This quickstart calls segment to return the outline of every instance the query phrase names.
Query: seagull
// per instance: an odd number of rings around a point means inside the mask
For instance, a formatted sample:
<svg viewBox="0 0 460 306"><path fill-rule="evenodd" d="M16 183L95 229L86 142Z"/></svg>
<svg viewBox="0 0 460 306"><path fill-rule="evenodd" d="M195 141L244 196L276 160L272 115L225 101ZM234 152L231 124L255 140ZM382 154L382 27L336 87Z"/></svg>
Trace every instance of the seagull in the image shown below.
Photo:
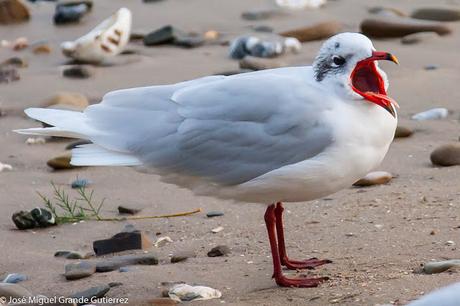
<svg viewBox="0 0 460 306"><path fill-rule="evenodd" d="M25 113L30 117L48 124L53 127L24 129L15 131L24 134L81 138L92 142L72 149L71 164L78 166L130 166L146 169L160 176L162 181L190 189L196 194L248 203L262 203L267 205L265 219L273 261L274 272L273 277L279 286L294 287L316 287L328 278L289 278L283 274L282 265L289 269L311 269L332 261L325 259L291 260L286 253L283 224L283 202L310 201L336 192L351 185L381 163L392 142L397 122L396 102L387 95L388 81L386 74L379 67L377 61L386 60L398 63L397 58L390 53L376 51L372 43L366 36L356 33L340 33L324 42L312 66L289 67L259 71L228 76L209 76L173 84L119 90L106 94L100 103L88 107L82 112L36 108L25 109Z"/></svg>
<svg viewBox="0 0 460 306"><path fill-rule="evenodd" d="M408 304L407 306L458 306L460 303L460 283L458 282L433 291L423 296L419 299L415 301Z"/></svg>

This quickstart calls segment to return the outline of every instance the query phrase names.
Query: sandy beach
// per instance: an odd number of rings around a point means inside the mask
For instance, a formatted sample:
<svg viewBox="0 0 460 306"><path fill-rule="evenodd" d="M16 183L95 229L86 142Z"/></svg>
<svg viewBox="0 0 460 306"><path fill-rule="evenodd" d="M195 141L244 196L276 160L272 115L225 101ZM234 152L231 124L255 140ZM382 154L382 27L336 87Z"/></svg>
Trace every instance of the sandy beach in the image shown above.
<svg viewBox="0 0 460 306"><path fill-rule="evenodd" d="M245 10L274 7L274 1L264 0L243 1L171 0L147 3L141 1L97 0L89 14L77 24L54 26L52 20L55 6L53 2L27 3L31 13L31 21L12 25L0 25L0 39L12 41L21 36L27 37L29 42L46 41L52 50L50 54L34 54L29 47L19 52L0 47L0 62L14 56L26 59L28 67L19 69L20 81L0 84L0 108L4 113L0 118L0 162L11 165L13 170L0 172L0 279L10 273L22 273L30 278L19 284L35 294L67 296L93 286L115 282L123 283L107 292L107 297L126 297L133 303L161 296L161 282L182 281L216 288L224 294L220 299L191 302L196 305L368 305L402 305L436 288L458 281L460 276L455 271L429 275L414 273L422 264L432 260L460 258L460 188L460 167L433 167L429 154L439 145L459 141L460 85L460 22L447 22L453 34L411 45L403 45L399 38L372 40L377 49L390 52L399 58L400 66L385 62L380 65L390 79L389 95L399 102L399 123L416 131L410 138L395 139L380 169L396 175L390 183L366 188L351 187L325 198L310 202L286 204L287 250L295 258L328 258L334 262L317 269L299 272L309 275L329 276L330 280L317 288L301 289L279 288L271 278L272 265L263 216L265 205L244 204L196 196L186 190L162 183L154 176L123 167L87 167L55 172L46 165L47 160L64 152L69 141L49 141L45 144L26 145L27 136L12 133L14 129L41 126L23 114L25 108L41 105L42 101L61 91L77 92L87 96L91 103L98 103L106 93L117 89L171 83L238 69L238 62L228 57L228 47L217 44L188 49L169 46L145 47L141 41L131 41L127 47L135 53L117 56L111 66L95 66L93 77L86 79L72 79L61 76L66 60L58 48L61 42L79 37L121 7L128 7L133 15L133 32L149 32L168 24L190 32L219 31L226 40L252 32L250 25L268 25L277 33L322 21L335 20L343 23L343 31L359 31L359 24L364 18L371 17L367 9L376 5L392 7L408 13L419 7L445 6L460 9L460 0L383 1L332 0L320 9L292 11L288 14L259 21L247 21L240 17ZM52 197L51 181L75 196L69 185L76 177L90 179L96 199L106 198L102 213L106 217L118 217L117 206L124 205L141 209L140 216L172 214L201 208L202 212L184 217L129 221L153 241L162 236L169 236L173 242L149 251L157 255L161 263L151 266L133 266L129 272L97 273L81 280L67 281L63 276L65 264L71 261L52 256L57 250L92 251L92 241L108 238L122 230L127 221L115 222L89 221L33 230L17 231L10 217L16 211L44 205L36 192ZM283 55L279 58L291 65L310 65L323 41L302 43L301 53ZM441 120L413 121L411 115L435 107L444 107L450 110L449 116ZM193 250L198 256L179 263L170 263L170 255L181 250ZM206 254L215 245L227 245L232 251L227 256L210 258ZM208 211L223 211L222 217L206 218ZM215 234L210 231L219 226L225 229ZM429 65L437 65L435 70L423 69Z"/></svg>

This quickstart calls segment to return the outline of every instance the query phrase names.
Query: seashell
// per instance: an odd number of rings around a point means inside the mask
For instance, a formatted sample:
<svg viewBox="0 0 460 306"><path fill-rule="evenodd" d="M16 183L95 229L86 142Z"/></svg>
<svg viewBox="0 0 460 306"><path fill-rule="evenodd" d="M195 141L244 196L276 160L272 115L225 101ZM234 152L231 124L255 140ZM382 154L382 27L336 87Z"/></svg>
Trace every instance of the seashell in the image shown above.
<svg viewBox="0 0 460 306"><path fill-rule="evenodd" d="M85 35L72 42L68 41L61 44L61 48L64 55L73 59L84 62L99 63L122 52L129 40L131 27L131 20L132 18L130 10L126 8L120 8L117 12L107 19L105 20Z"/></svg>
<svg viewBox="0 0 460 306"><path fill-rule="evenodd" d="M419 121L435 119L442 119L447 117L449 113L448 109L444 108L434 108L416 114L412 116L412 119L415 120Z"/></svg>
<svg viewBox="0 0 460 306"><path fill-rule="evenodd" d="M232 41L229 50L230 57L234 59L241 59L248 55L256 57L269 58L278 56L287 52L298 53L301 48L301 44L298 39L291 37L287 37L287 38L276 35L265 38L261 38L253 36L241 36Z"/></svg>
<svg viewBox="0 0 460 306"><path fill-rule="evenodd" d="M295 9L314 8L318 8L326 3L326 0L276 0L276 4L281 7L291 9Z"/></svg>
<svg viewBox="0 0 460 306"><path fill-rule="evenodd" d="M223 295L219 290L212 288L204 286L192 286L185 284L178 284L171 288L168 292L169 297L174 300L178 302L184 301L201 300L206 300L219 298Z"/></svg>

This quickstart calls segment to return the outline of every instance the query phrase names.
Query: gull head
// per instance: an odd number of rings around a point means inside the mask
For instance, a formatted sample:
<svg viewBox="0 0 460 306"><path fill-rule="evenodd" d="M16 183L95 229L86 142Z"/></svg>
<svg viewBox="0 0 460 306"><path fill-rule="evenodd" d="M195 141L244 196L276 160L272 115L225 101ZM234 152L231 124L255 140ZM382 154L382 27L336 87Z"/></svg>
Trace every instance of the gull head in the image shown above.
<svg viewBox="0 0 460 306"><path fill-rule="evenodd" d="M387 96L388 81L385 72L378 67L377 60L388 60L398 64L397 58L393 55L386 52L376 51L371 41L364 35L357 33L342 33L329 38L322 46L313 64L314 74L316 82L331 83L335 91L353 99L363 99L369 102L374 103L382 107L395 117L395 109L398 105L393 99Z"/></svg>

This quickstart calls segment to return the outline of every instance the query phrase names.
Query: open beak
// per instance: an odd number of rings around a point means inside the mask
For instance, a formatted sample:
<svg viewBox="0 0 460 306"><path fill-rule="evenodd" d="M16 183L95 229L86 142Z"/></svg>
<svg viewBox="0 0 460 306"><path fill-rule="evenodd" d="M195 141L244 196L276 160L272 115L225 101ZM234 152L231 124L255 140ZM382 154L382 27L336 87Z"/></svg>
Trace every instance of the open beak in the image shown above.
<svg viewBox="0 0 460 306"><path fill-rule="evenodd" d="M359 94L365 99L382 107L388 111L392 116L396 117L395 107L399 107L396 101L389 97L387 95L383 78L378 71L375 62L377 60L389 60L399 65L398 59L393 55L387 52L373 51L371 56L357 63L356 66L352 72L350 78L351 86L354 91Z"/></svg>

